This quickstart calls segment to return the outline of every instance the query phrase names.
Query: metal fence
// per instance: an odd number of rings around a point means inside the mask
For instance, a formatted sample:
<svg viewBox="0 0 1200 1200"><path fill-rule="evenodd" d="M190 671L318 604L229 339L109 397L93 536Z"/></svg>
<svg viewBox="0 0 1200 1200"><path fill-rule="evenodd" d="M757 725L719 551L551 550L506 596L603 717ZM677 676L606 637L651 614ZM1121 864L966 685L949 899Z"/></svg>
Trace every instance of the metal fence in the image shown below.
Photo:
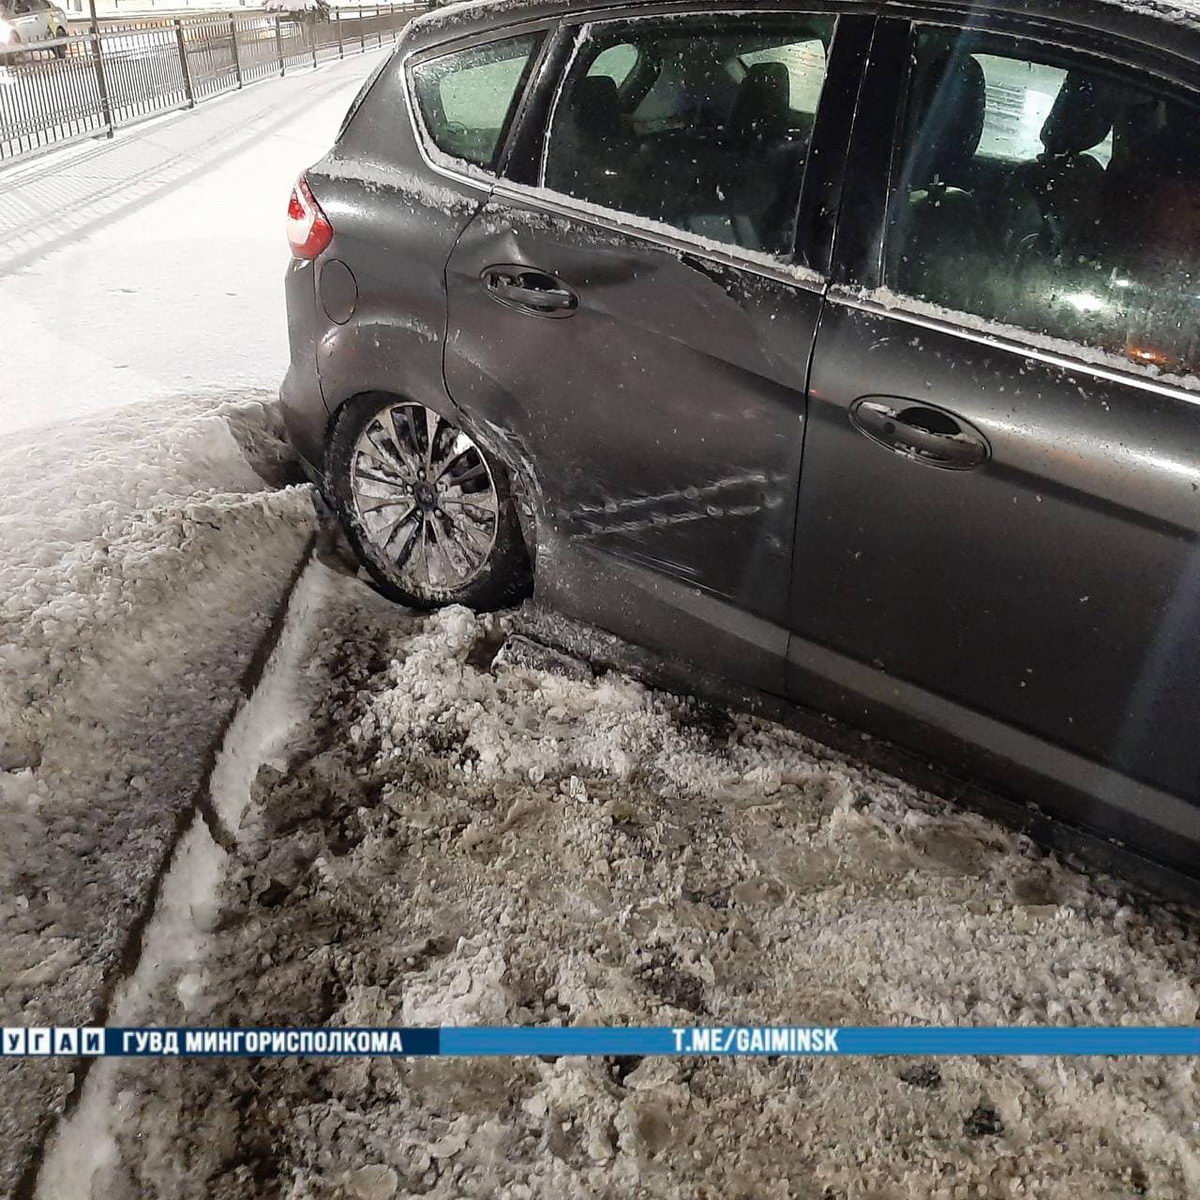
<svg viewBox="0 0 1200 1200"><path fill-rule="evenodd" d="M0 57L0 164L84 138L103 135L148 117L186 107L262 79L316 66L323 62L393 43L404 25L427 7L426 3L331 8L323 20L261 13L206 14L194 17L103 24L100 30L28 45Z"/></svg>

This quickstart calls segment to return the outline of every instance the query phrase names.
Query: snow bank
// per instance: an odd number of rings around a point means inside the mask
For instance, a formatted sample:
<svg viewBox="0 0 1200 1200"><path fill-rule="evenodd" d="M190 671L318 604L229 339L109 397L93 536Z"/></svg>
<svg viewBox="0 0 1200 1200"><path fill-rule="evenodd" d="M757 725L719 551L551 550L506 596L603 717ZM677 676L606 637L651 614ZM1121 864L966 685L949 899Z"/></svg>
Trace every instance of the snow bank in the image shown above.
<svg viewBox="0 0 1200 1200"><path fill-rule="evenodd" d="M0 1017L24 1024L73 1024L93 1021L114 981L118 960L205 773L213 744L238 697L240 681L293 576L314 523L307 488L274 489L286 457L273 407L252 397L239 404L189 400L121 410L0 441L0 823ZM57 1064L28 1067L0 1065L9 1099L0 1118L0 1192L69 1083Z"/></svg>
<svg viewBox="0 0 1200 1200"><path fill-rule="evenodd" d="M519 617L481 619L459 608L422 618L386 607L354 580L343 580L308 677L322 699L287 768L264 767L204 964L161 992L159 1022L275 1024L536 1023L1194 1023L1198 930L1170 910L1126 906L1008 832L769 723L709 710L613 675L496 648ZM118 1171L102 1185L106 1200L394 1197L825 1197L909 1200L1009 1197L1182 1200L1200 1193L1196 1130L1200 1067L1195 1060L543 1060L122 1063L127 1104Z"/></svg>

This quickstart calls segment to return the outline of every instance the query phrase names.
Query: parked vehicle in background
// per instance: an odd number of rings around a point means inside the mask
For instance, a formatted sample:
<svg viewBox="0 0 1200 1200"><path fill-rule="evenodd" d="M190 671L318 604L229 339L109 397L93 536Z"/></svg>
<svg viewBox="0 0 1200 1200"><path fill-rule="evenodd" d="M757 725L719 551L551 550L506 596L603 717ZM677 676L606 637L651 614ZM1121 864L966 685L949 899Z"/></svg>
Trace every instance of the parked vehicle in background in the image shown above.
<svg viewBox="0 0 1200 1200"><path fill-rule="evenodd" d="M21 46L59 38L66 38L68 34L68 21L65 11L45 0L0 0L0 55L10 53ZM65 56L67 47L65 42L54 48L54 53L61 57Z"/></svg>
<svg viewBox="0 0 1200 1200"><path fill-rule="evenodd" d="M851 722L1191 874L1200 842L1200 197L1200 32L1185 5L951 3L941 0L674 4L668 12L623 0L499 3L447 8L420 19L353 108L332 152L307 172L291 197L288 302L293 359L281 393L292 438L379 586L408 605L504 605L526 592L629 638Z"/></svg>

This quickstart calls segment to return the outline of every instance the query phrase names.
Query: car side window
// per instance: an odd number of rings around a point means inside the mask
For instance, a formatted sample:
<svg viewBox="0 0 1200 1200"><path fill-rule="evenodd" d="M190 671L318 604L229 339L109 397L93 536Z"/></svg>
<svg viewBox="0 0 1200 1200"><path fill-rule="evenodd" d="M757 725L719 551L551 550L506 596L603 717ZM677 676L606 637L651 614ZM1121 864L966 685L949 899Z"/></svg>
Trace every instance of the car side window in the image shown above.
<svg viewBox="0 0 1200 1200"><path fill-rule="evenodd" d="M448 155L486 169L493 169L503 134L521 90L521 86L541 37L535 34L511 38L451 53L420 63L411 69L414 90L428 133L437 147Z"/></svg>
<svg viewBox="0 0 1200 1200"><path fill-rule="evenodd" d="M792 250L796 212L818 100L825 75L825 52L833 36L834 18L767 15L746 18L659 18L594 24L585 28L553 112L545 151L544 187L590 203L662 223L713 240L756 251L782 255Z"/></svg>
<svg viewBox="0 0 1200 1200"><path fill-rule="evenodd" d="M1072 342L1176 374L1200 373L1200 111L1190 102L1109 75L1090 65L1015 41L930 27L919 29L887 236L884 280L893 290L954 310Z"/></svg>

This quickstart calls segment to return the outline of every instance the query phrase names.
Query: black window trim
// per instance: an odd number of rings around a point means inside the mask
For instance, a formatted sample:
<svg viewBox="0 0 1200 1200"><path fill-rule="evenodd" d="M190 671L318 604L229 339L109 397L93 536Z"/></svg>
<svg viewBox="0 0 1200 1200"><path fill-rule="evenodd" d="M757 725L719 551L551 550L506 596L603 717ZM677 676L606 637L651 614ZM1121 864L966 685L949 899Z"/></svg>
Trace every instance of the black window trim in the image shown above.
<svg viewBox="0 0 1200 1200"><path fill-rule="evenodd" d="M1185 383L1185 376L1155 375L1133 362L1125 363L1086 343L1048 336L994 319L934 304L888 288L883 271L888 218L901 155L914 42L918 27L931 26L1000 37L1093 63L1104 73L1138 77L1163 90L1177 93L1200 108L1200 70L1192 83L1180 77L1156 47L1089 27L1081 39L1081 27L1050 21L1036 13L1017 13L956 7L925 8L908 2L890 5L880 18L864 74L863 94L875 95L876 108L861 105L856 112L846 168L846 178L869 179L868 195L849 207L850 219L840 218L835 238L827 299L841 305L893 318L1078 372L1200 405L1200 385ZM1047 340L1080 350L1078 355L1046 345ZM876 119L883 108L892 111L891 123ZM881 91L877 83L885 78L889 86Z"/></svg>
<svg viewBox="0 0 1200 1200"><path fill-rule="evenodd" d="M571 13L564 17L557 32L543 45L540 68L527 89L516 120L493 194L546 212L585 221L610 230L649 241L667 248L821 293L829 286L828 253L832 243L832 229L828 232L822 266L810 266L800 261L800 242L796 236L789 256L777 256L723 243L620 210L597 205L543 187L547 136L573 60L589 28L614 23L626 24L664 17L696 17L702 20L730 16L832 16L838 20L830 48L830 64L839 45L838 33L856 17L865 18L873 25L881 0L782 0L752 8L737 0L702 6L695 0L686 3L640 4ZM806 170L798 206L798 222L816 207L810 202L810 172ZM829 199L831 182L840 188L841 159L823 174L820 191ZM824 86L816 120L819 124L827 90ZM851 122L848 114L844 123L845 140L849 139ZM855 71L855 99L862 72Z"/></svg>
<svg viewBox="0 0 1200 1200"><path fill-rule="evenodd" d="M532 81L559 24L558 17L542 17L467 35L410 51L401 57L398 65L407 112L421 157L428 168L454 181L489 190L501 176L518 116L523 109ZM452 155L438 147L426 121L416 94L413 71L416 66L463 51L531 35L540 38L525 65L499 137L491 166L485 167Z"/></svg>

